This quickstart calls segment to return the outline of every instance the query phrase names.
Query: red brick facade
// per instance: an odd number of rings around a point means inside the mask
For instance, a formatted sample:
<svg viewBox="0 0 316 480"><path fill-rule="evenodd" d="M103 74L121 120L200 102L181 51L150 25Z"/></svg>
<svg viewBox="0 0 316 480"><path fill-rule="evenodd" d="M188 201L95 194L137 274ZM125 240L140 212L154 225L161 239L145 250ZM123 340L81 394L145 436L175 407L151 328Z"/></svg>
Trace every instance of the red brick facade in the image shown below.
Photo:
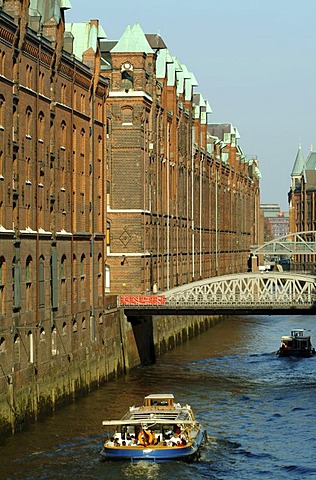
<svg viewBox="0 0 316 480"><path fill-rule="evenodd" d="M100 44L83 52L83 62L72 55L72 37L65 34L64 11L60 11L60 20L28 17L28 0L5 0L0 8L0 364L0 391L5 393L11 377L2 373L11 372L17 386L33 381L40 365L40 378L68 369L73 357L84 363L92 348L96 358L106 348L107 358L119 348L107 320L114 319L115 302L109 293L140 293L167 289L202 278L246 270L250 244L256 244L259 213L259 182L256 164L245 158L236 140L236 131L230 126L207 125L205 105L198 106L189 77L179 64L174 68L179 81L172 83L167 75L159 77L157 70L158 47L151 36L148 53L108 51L110 69L102 66ZM90 27L98 27L98 21L90 21Z"/></svg>
<svg viewBox="0 0 316 480"><path fill-rule="evenodd" d="M43 33L47 31L52 42L26 29L28 2L15 2L8 0L0 12L0 170L0 361L3 372L25 370L27 376L35 365L47 362L47 358L58 357L67 364L69 355L82 351L93 342L107 336L104 319L105 297L105 235L106 231L105 170L106 135L105 124L108 80L99 76L97 62L91 69L62 50L64 31L63 11L58 24L49 21L43 28Z"/></svg>

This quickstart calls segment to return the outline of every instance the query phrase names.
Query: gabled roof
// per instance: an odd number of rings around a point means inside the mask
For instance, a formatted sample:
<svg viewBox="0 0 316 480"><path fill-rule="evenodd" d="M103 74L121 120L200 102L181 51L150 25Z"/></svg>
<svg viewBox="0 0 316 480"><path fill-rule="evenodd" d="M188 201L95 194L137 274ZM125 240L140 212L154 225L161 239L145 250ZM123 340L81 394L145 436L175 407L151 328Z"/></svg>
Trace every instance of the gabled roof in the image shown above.
<svg viewBox="0 0 316 480"><path fill-rule="evenodd" d="M300 175L301 175L304 167L305 161L303 154L302 155L301 145L299 145L299 147L294 164L291 174L291 176Z"/></svg>
<svg viewBox="0 0 316 480"><path fill-rule="evenodd" d="M115 46L111 51L112 52L120 53L135 52L150 53L154 53L143 31L138 23L134 23L136 24L131 28L128 24L124 33Z"/></svg>

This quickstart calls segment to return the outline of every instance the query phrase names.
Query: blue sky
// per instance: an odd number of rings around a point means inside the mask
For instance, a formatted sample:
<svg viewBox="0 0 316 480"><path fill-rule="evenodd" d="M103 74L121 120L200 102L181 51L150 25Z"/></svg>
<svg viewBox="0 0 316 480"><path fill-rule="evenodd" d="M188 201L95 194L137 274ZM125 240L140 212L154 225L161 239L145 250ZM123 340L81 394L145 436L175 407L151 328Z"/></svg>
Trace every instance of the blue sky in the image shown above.
<svg viewBox="0 0 316 480"><path fill-rule="evenodd" d="M308 155L312 145L316 150L316 0L117 0L70 0L73 9L66 11L66 22L80 22L98 18L109 39L119 39L127 26L138 22L145 33L160 33L170 52L194 74L199 84L195 91L200 93L210 102L213 112L208 119L210 123L232 123L238 130L241 137L239 143L246 155L257 155L262 175L261 184L261 202L278 203L284 211L288 210L287 195L290 185L290 175L300 143L304 156Z"/></svg>

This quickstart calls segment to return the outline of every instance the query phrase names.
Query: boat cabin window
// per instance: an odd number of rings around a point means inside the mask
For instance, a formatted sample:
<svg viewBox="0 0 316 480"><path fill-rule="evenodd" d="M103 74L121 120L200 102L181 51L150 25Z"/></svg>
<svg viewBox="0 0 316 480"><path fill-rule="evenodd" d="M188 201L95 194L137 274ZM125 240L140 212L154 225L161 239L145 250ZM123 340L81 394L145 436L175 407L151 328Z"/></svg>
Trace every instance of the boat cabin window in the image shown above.
<svg viewBox="0 0 316 480"><path fill-rule="evenodd" d="M149 397L145 397L145 406L148 407L169 407L169 408L174 406L174 398L172 397L161 397L147 396Z"/></svg>
<svg viewBox="0 0 316 480"><path fill-rule="evenodd" d="M304 329L296 329L291 331L291 336L296 337L300 337L304 336Z"/></svg>

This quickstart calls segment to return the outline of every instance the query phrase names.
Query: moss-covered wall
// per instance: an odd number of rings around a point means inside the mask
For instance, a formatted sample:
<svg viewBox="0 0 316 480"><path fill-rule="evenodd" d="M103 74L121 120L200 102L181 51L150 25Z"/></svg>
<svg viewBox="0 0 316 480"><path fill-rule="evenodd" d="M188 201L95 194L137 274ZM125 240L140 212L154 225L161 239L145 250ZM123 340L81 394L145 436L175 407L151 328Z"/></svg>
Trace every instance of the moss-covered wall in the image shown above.
<svg viewBox="0 0 316 480"><path fill-rule="evenodd" d="M51 358L35 366L31 364L23 371L16 371L13 367L11 373L2 377L0 381L0 434L8 434L22 429L28 424L34 422L39 418L87 393L91 390L141 364L149 364L155 362L157 357L167 351L201 333L220 321L221 317L182 316L164 317L145 317L130 321L125 316L123 310L118 310L104 317L107 324L108 337L66 356Z"/></svg>

